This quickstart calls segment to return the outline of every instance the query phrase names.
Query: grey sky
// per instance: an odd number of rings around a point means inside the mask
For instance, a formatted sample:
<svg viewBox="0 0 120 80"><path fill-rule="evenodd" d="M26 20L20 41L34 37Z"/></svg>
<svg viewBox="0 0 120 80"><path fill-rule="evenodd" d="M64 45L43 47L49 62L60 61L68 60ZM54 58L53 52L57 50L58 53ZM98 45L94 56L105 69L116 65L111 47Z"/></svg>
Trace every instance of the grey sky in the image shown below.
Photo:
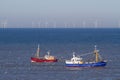
<svg viewBox="0 0 120 80"><path fill-rule="evenodd" d="M103 22L101 21L108 20L119 20L120 18L120 9L119 11L120 5L120 0L0 0L0 20L6 20L7 18L7 22L11 23L22 24L20 23L26 24L30 24L31 20L32 21L36 22L40 20L43 24L44 21L50 22L48 21L56 21L58 23L60 21L67 22L67 20L69 25L69 22L78 23L78 19L79 21L86 20L91 20L93 21L97 19L97 20Z"/></svg>

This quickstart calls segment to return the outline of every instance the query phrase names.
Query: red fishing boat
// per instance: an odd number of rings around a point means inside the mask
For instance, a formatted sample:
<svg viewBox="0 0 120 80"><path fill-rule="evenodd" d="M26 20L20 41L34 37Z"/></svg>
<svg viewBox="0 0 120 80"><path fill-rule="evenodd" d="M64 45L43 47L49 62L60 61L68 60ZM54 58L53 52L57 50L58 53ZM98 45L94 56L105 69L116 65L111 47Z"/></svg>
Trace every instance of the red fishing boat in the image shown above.
<svg viewBox="0 0 120 80"><path fill-rule="evenodd" d="M31 57L31 62L57 62L58 61L55 57L50 55L50 52L48 52L48 54L43 57L40 57L40 51L39 44L37 50L37 51L34 57Z"/></svg>

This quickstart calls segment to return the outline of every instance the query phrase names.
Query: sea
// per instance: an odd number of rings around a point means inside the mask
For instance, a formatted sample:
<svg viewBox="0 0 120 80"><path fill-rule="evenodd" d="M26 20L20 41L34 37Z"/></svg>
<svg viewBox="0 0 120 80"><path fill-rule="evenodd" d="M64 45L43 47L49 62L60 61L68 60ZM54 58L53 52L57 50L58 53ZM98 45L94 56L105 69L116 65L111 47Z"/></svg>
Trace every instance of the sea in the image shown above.
<svg viewBox="0 0 120 80"><path fill-rule="evenodd" d="M111 29L105 28L94 29L92 28L83 29L77 28L57 28L59 29L53 28L6 28L2 29L1 27L0 32L0 80L120 80L120 29L114 28L109 28ZM94 48L95 44L96 45L99 52L103 59L107 60L107 65L104 67L66 67L65 64L65 60L71 59L73 53L74 51L76 55L80 55L85 54L91 52L93 52ZM30 58L35 55L38 44L40 45L40 56L42 56L46 55L48 51L57 58L59 59L59 61L54 63L31 63Z"/></svg>

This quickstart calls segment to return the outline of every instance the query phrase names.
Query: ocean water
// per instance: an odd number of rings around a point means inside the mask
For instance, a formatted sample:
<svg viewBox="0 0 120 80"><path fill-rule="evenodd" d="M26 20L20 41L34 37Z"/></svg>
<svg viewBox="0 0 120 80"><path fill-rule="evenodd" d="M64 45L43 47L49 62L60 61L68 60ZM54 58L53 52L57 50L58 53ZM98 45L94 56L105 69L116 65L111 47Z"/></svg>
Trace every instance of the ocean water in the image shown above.
<svg viewBox="0 0 120 80"><path fill-rule="evenodd" d="M0 29L0 80L120 80L120 29L17 29L13 28L15 29ZM109 62L106 67L83 68L77 68L79 67L71 68L65 67L65 63L64 61L65 59L69 59L72 57L72 53L74 52L78 55L79 55L90 52L94 50L94 45L97 45L97 47L100 51L101 56ZM44 56L48 50L49 51L50 51L52 55L56 56L59 60L59 62L53 63L31 63L30 61L30 57L34 55L36 51L38 43L40 46L40 56Z"/></svg>

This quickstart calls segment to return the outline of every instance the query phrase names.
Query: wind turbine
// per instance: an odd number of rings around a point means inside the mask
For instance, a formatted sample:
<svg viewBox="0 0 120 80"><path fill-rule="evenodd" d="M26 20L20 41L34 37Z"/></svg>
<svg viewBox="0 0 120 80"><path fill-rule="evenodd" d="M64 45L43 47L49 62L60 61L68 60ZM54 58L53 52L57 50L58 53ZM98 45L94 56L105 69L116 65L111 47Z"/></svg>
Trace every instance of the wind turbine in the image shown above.
<svg viewBox="0 0 120 80"><path fill-rule="evenodd" d="M33 20L32 23L32 28L34 28L35 24Z"/></svg>
<svg viewBox="0 0 120 80"><path fill-rule="evenodd" d="M6 28L7 24L7 20L5 20L2 22L3 28Z"/></svg>
<svg viewBox="0 0 120 80"><path fill-rule="evenodd" d="M56 22L53 23L53 28L56 28Z"/></svg>
<svg viewBox="0 0 120 80"><path fill-rule="evenodd" d="M39 20L38 22L38 28L42 27L41 26L41 22Z"/></svg>
<svg viewBox="0 0 120 80"><path fill-rule="evenodd" d="M0 21L0 27L2 27L2 21Z"/></svg>
<svg viewBox="0 0 120 80"><path fill-rule="evenodd" d="M67 23L64 23L65 26L63 27L67 28Z"/></svg>
<svg viewBox="0 0 120 80"><path fill-rule="evenodd" d="M94 23L94 28L98 28L98 21L96 19Z"/></svg>
<svg viewBox="0 0 120 80"><path fill-rule="evenodd" d="M45 24L45 28L49 27L48 26L48 22L46 20Z"/></svg>
<svg viewBox="0 0 120 80"><path fill-rule="evenodd" d="M86 26L86 22L84 21L82 23L84 29Z"/></svg>
<svg viewBox="0 0 120 80"><path fill-rule="evenodd" d="M120 28L120 19L118 22L118 28Z"/></svg>
<svg viewBox="0 0 120 80"><path fill-rule="evenodd" d="M72 23L72 28L75 28L76 27L75 23Z"/></svg>

